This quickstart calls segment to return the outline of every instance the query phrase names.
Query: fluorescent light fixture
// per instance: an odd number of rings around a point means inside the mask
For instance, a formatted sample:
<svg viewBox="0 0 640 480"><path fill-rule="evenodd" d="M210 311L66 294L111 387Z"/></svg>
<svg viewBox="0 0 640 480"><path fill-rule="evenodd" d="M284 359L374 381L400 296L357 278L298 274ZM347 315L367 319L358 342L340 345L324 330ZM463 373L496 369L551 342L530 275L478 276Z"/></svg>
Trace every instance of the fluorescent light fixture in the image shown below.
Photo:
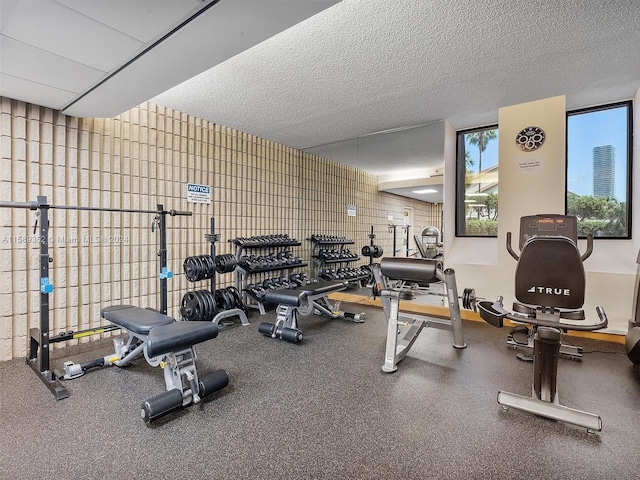
<svg viewBox="0 0 640 480"><path fill-rule="evenodd" d="M474 203L477 201L470 199L466 199L465 198L464 203Z"/></svg>
<svg viewBox="0 0 640 480"><path fill-rule="evenodd" d="M478 193L465 193L465 196L472 197L483 197L488 196L488 193L476 192Z"/></svg>
<svg viewBox="0 0 640 480"><path fill-rule="evenodd" d="M474 204L470 204L467 206L474 207L483 207L487 206L485 204L475 203Z"/></svg>
<svg viewBox="0 0 640 480"><path fill-rule="evenodd" d="M421 190L416 190L412 191L412 193L419 194L433 193L437 193L437 190L433 189L423 189Z"/></svg>

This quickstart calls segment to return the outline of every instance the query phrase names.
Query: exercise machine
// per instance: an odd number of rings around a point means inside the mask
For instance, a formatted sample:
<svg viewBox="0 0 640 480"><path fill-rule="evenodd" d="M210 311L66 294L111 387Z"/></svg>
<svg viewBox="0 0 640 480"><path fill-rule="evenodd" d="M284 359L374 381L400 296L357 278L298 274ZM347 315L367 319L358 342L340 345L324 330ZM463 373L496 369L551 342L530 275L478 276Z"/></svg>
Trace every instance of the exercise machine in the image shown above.
<svg viewBox="0 0 640 480"><path fill-rule="evenodd" d="M385 360L382 368L383 372L389 373L397 371L397 364L405 357L424 328L429 327L450 329L453 334L453 348L462 349L466 347L464 340L460 309L454 269L442 270L442 263L436 260L423 258L412 258L392 257L382 259L380 263L372 265L375 280L374 289L374 296L380 296L387 323L387 335L385 351ZM439 318L408 314L400 311L400 299L412 298L416 290L403 285L414 283L424 285L435 282L442 282L446 287L450 318ZM466 289L465 308L473 308L476 300L472 289ZM398 281L396 286L394 281Z"/></svg>
<svg viewBox="0 0 640 480"><path fill-rule="evenodd" d="M625 341L625 349L628 357L634 366L635 373L640 376L640 305L639 301L640 285L640 251L636 260L638 265L636 273L634 292L632 316L629 322L629 326Z"/></svg>
<svg viewBox="0 0 640 480"><path fill-rule="evenodd" d="M422 230L422 235L414 234L414 240L422 258L442 258L442 245L440 231L434 226L430 226Z"/></svg>
<svg viewBox="0 0 640 480"><path fill-rule="evenodd" d="M560 405L557 389L557 372L562 332L567 330L592 331L604 328L609 324L603 307L595 307L598 319L595 323L586 323L584 314L585 274L583 263L591 254L593 246L593 235L587 236L587 251L581 256L577 246L577 220L575 216L557 215L534 215L522 217L520 221L520 255L515 254L511 246L511 232L507 234L507 250L517 262L515 274L515 299L512 313L504 309L502 296L494 302L481 301L477 304L481 318L493 326L501 328L505 319L525 325L530 328L533 341L533 380L531 397L500 391L496 400L506 409L511 407L551 419L585 427L590 433L602 430L602 421L598 415Z"/></svg>
<svg viewBox="0 0 640 480"><path fill-rule="evenodd" d="M365 319L365 313L359 313L355 314L339 310L339 301L332 306L328 298L328 294L342 291L348 287L349 281L324 281L302 285L297 288L267 291L265 297L265 303L277 304L276 311L276 323L262 322L259 326L259 333L272 338L278 338L293 343L299 343L303 338L303 333L298 324L299 315L308 315L312 312L318 314L324 314L333 319L346 319L358 323L363 323Z"/></svg>

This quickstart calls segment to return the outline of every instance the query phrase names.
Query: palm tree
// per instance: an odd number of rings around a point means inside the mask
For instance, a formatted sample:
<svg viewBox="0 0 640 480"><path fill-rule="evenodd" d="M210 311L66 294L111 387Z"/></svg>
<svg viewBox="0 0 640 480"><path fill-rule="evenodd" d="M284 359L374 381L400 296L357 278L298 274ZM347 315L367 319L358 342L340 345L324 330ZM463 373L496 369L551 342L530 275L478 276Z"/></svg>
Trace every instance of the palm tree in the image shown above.
<svg viewBox="0 0 640 480"><path fill-rule="evenodd" d="M477 145L479 150L478 165L478 193L482 192L481 191L482 154L486 149L488 142L497 138L497 131L493 128L488 130L483 130L467 134L467 137L471 145ZM476 207L478 218L480 219L482 207Z"/></svg>
<svg viewBox="0 0 640 480"><path fill-rule="evenodd" d="M497 138L497 131L494 129L487 130L483 130L467 134L467 137L471 145L477 145L479 152L478 162L479 166L478 171L478 193L481 189L481 184L480 177L482 170L482 154L486 149L488 142Z"/></svg>

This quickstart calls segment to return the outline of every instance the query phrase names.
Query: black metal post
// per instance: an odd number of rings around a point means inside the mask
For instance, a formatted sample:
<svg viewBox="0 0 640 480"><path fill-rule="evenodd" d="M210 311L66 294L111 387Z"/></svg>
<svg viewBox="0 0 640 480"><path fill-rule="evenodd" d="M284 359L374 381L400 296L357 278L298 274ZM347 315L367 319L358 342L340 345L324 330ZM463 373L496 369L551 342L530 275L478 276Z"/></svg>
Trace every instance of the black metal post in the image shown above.
<svg viewBox="0 0 640 480"><path fill-rule="evenodd" d="M210 254L215 263L216 255L216 248L215 244L217 240L217 236L215 232L215 218L211 216L210 222L210 226L211 230L210 235L204 237L210 242ZM216 294L216 274L215 269L211 279L211 292L214 298ZM213 309L214 311L214 316L217 315L217 302L214 301Z"/></svg>
<svg viewBox="0 0 640 480"><path fill-rule="evenodd" d="M53 290L53 286L50 281L49 274L49 265L50 261L48 237L49 233L49 222L48 215L49 207L46 196L37 196L37 205L40 217L39 238L40 249L39 260L40 282L40 317L39 328L30 328L29 354L27 358L27 363L37 374L58 400L68 397L68 391L56 378L50 370L50 354L49 327L50 323L49 312L49 295Z"/></svg>
<svg viewBox="0 0 640 480"><path fill-rule="evenodd" d="M394 224L390 224L389 226L389 230L393 232L393 257L397 256L396 255L397 242L396 241L396 225Z"/></svg>
<svg viewBox="0 0 640 480"><path fill-rule="evenodd" d="M166 228L166 212L161 204L157 204L158 212L158 224L160 240L160 246L158 251L160 272L159 276L160 280L160 312L166 315L167 313L167 299L168 295L167 280L167 251Z"/></svg>

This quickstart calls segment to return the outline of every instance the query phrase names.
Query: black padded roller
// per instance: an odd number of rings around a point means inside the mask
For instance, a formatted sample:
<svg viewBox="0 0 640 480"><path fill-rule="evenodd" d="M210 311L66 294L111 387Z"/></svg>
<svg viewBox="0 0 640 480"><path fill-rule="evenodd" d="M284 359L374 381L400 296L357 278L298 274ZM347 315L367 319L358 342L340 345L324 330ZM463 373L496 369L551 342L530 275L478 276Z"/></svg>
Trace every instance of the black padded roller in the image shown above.
<svg viewBox="0 0 640 480"><path fill-rule="evenodd" d="M261 322L263 323L260 323L258 328L259 332L263 335L270 336L272 336L275 330L275 324L270 323L266 322Z"/></svg>
<svg viewBox="0 0 640 480"><path fill-rule="evenodd" d="M391 279L398 280L402 280L410 282L425 283L437 282L436 271L439 265L437 260L422 258L386 257L380 263L380 270L383 275Z"/></svg>
<svg viewBox="0 0 640 480"><path fill-rule="evenodd" d="M283 328L280 336L284 340L291 343L297 343L301 341L303 337L302 331L298 329Z"/></svg>
<svg viewBox="0 0 640 480"><path fill-rule="evenodd" d="M204 376L199 378L199 393L201 397L204 397L211 394L224 388L228 385L229 378L225 370L219 369Z"/></svg>
<svg viewBox="0 0 640 480"><path fill-rule="evenodd" d="M141 408L141 416L146 425L164 415L182 406L183 401L182 392L178 389L171 389L147 400L142 403Z"/></svg>

